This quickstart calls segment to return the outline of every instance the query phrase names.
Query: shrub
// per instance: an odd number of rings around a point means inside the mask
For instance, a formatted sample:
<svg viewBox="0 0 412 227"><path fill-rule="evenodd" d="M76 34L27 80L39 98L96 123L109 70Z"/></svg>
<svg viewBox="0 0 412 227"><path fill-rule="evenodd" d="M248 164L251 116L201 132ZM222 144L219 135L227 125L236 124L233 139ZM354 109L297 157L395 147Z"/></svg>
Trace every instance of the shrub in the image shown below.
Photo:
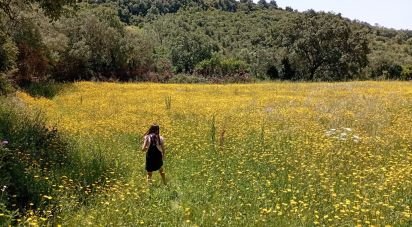
<svg viewBox="0 0 412 227"><path fill-rule="evenodd" d="M390 59L382 58L383 59L378 59L373 62L370 64L371 74L372 78L377 79L401 79L403 68L399 65L395 63L391 60Z"/></svg>
<svg viewBox="0 0 412 227"><path fill-rule="evenodd" d="M41 82L37 83L32 83L28 85L23 89L32 96L35 97L43 97L51 99L52 98L57 95L62 91L65 86L65 85L60 83L46 82Z"/></svg>
<svg viewBox="0 0 412 227"><path fill-rule="evenodd" d="M274 80L279 79L279 72L275 65L270 65L267 70L266 74L268 75L270 79Z"/></svg>
<svg viewBox="0 0 412 227"><path fill-rule="evenodd" d="M5 74L0 73L0 95L6 95L11 93L15 90L14 89L11 83L8 79Z"/></svg>
<svg viewBox="0 0 412 227"><path fill-rule="evenodd" d="M62 204L54 197L63 197L70 194L76 197L78 204L83 203L91 196L104 190L106 186L105 177L109 170L113 170L113 166L102 154L101 150L87 148L87 155L71 140L63 135L55 128L47 126L41 113L33 114L29 113L17 100L0 97L0 206L0 213L4 214L0 219L0 226L14 224L17 216L27 215L25 211L46 210L58 213ZM87 196L80 190L86 186L92 190ZM67 184L67 188L62 191L55 186L61 184ZM36 215L50 217L50 214L40 213ZM93 184L95 188L89 187Z"/></svg>
<svg viewBox="0 0 412 227"><path fill-rule="evenodd" d="M215 55L208 59L204 60L197 64L195 69L195 73L201 75L205 77L229 77L238 74L242 74L249 73L249 67L246 62L239 60L230 58L226 59L222 59L221 57Z"/></svg>
<svg viewBox="0 0 412 227"><path fill-rule="evenodd" d="M406 65L408 66L404 66L402 71L401 78L401 79L406 80L412 80L412 65Z"/></svg>
<svg viewBox="0 0 412 227"><path fill-rule="evenodd" d="M205 78L188 74L176 74L168 80L168 83L202 83L206 83L207 81Z"/></svg>
<svg viewBox="0 0 412 227"><path fill-rule="evenodd" d="M41 81L46 80L51 67L49 58L50 54L49 51L43 42L41 34L40 29L35 23L27 19L16 23L15 31L13 37L14 40L18 49L17 59L16 60L18 71L12 75L15 77L13 79L17 84L22 85L26 85L34 81Z"/></svg>
<svg viewBox="0 0 412 227"><path fill-rule="evenodd" d="M43 118L39 115L31 116L18 108L15 103L1 99L0 102L0 140L7 141L6 145L1 144L0 177L0 185L8 187L2 192L7 196L14 195L8 199L8 205L15 204L16 208L24 211L29 201L39 207L42 195L47 195L51 188L47 180L43 178L39 178L40 175L47 174L49 170L59 168L64 165L70 164L68 157L70 150L68 144L56 129L46 127Z"/></svg>
<svg viewBox="0 0 412 227"><path fill-rule="evenodd" d="M18 54L17 48L14 42L2 31L0 31L0 72L4 72L10 70L15 67L16 62L17 58L17 52Z"/></svg>

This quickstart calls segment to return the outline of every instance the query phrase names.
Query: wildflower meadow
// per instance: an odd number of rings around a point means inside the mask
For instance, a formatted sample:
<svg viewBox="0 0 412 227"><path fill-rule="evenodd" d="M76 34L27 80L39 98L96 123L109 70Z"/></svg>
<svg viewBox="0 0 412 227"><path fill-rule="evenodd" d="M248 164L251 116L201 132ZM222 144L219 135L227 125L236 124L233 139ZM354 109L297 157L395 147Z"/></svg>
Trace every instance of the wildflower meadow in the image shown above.
<svg viewBox="0 0 412 227"><path fill-rule="evenodd" d="M217 85L199 84L194 85L141 83L104 83L80 82L68 85L61 93L52 99L34 98L20 91L17 95L24 105L45 115L48 127L56 127L80 152L78 162L88 163L87 173L73 165L72 170L86 176L94 171L103 174L96 182L82 183L62 175L56 177L48 195L42 195L42 200L47 201L48 205L28 211L20 223L31 225L78 226L320 226L412 226L412 84L408 82L291 83L270 83ZM162 185L159 174L155 173L153 186L145 182L144 155L141 149L144 133L153 122L160 124L160 133L165 137L166 153L164 164L168 185ZM53 177L40 172L37 179L46 180Z"/></svg>

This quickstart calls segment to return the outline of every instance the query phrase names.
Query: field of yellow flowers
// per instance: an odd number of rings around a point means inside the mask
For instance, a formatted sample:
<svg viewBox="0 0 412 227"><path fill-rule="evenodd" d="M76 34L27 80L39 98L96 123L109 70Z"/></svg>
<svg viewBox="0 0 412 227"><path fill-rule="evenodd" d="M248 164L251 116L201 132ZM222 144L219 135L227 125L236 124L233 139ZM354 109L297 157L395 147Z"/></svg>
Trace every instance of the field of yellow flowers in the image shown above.
<svg viewBox="0 0 412 227"><path fill-rule="evenodd" d="M291 226L412 226L412 84L408 82L295 83L271 83L240 85L218 85L130 84L82 82L70 85L64 92L52 99L33 98L24 93L18 93L19 98L31 108L40 110L47 116L47 122L71 138L76 145L82 148L84 157L92 155L101 157L111 168L105 179L106 186L93 196L79 204L79 197L91 190L59 192L52 196L60 208L52 222L66 226L90 225L95 226ZM154 175L154 185L148 186L145 181L144 156L140 149L143 136L150 124L155 122L159 124L166 143L165 170L169 185L163 186L158 175ZM70 180L64 180L63 188L71 188Z"/></svg>

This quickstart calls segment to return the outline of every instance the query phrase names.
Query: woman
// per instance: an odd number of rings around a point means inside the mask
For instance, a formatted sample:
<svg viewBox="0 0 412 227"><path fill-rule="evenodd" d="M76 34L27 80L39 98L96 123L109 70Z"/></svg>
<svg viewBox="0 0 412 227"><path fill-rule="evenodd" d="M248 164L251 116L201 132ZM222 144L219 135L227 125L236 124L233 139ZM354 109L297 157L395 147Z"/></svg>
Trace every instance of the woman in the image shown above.
<svg viewBox="0 0 412 227"><path fill-rule="evenodd" d="M146 162L147 180L149 184L152 182L152 172L159 170L163 183L166 184L165 175L162 168L164 155L165 155L164 140L162 136L160 136L160 129L159 125L153 124L146 133L144 137L144 142L142 148L143 151L146 152Z"/></svg>

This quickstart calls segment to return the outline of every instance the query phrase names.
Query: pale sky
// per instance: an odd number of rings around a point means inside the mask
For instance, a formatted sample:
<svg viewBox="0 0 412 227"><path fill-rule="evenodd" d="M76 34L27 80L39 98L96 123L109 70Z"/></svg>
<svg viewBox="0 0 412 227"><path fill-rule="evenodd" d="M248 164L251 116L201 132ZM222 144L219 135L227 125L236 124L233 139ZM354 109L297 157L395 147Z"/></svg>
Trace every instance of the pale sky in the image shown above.
<svg viewBox="0 0 412 227"><path fill-rule="evenodd" d="M412 0L393 0L389 1L367 0L276 0L278 6L284 9L287 5L299 11L304 11L309 9L313 9L316 11L323 11L328 12L332 11L336 13L341 13L343 17L346 17L352 19L357 19L368 23L372 25L378 24L387 28L404 29L412 30ZM257 3L257 0L253 1Z"/></svg>

